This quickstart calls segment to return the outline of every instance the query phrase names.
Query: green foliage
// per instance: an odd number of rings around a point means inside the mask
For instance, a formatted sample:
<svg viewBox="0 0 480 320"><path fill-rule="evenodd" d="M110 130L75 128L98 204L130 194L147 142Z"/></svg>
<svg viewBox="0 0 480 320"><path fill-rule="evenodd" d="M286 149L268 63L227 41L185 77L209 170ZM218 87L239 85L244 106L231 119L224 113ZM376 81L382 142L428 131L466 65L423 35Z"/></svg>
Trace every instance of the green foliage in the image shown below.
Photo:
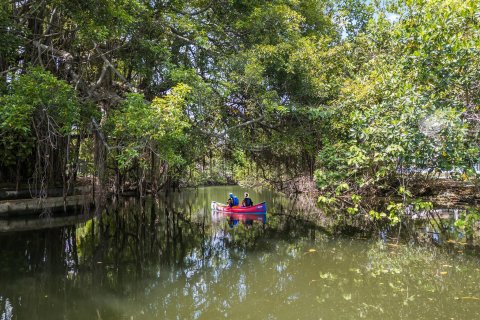
<svg viewBox="0 0 480 320"><path fill-rule="evenodd" d="M363 33L359 33L351 45L364 54L366 58L357 68L357 74L343 84L340 94L332 104L336 109L330 116L331 129L318 156L319 168L316 172L316 180L319 188L332 195L340 195L339 187L347 183L351 191L362 194L381 195L388 190L395 190L392 196L403 198L403 203L392 203L385 208L386 213L371 210L369 215L375 219L387 217L391 223L397 222L412 195L408 187L410 179L421 170L433 172L452 170L472 173L471 165L477 161L478 153L476 122L471 120L472 106L479 103L479 96L471 90L480 71L476 38L480 31L478 17L472 13L478 11L478 1L424 1L420 2L412 1L397 7L400 18L397 23L389 23L381 13L376 20L371 20ZM369 207L368 200L360 204ZM400 182L400 187L392 187Z"/></svg>
<svg viewBox="0 0 480 320"><path fill-rule="evenodd" d="M454 223L454 225L457 230L461 232L464 232L467 236L471 237L474 235L475 231L475 226L478 221L480 221L480 213L478 209L474 208L470 208L464 212L463 211L461 215Z"/></svg>
<svg viewBox="0 0 480 320"><path fill-rule="evenodd" d="M112 137L118 149L116 159L121 169L129 168L134 161L138 161L141 167L146 167L151 152L158 155L160 159L166 160L170 165L181 164L184 160L178 152L182 145L186 143L185 131L189 124L183 111L186 96L190 90L189 86L179 84L167 95L155 98L152 102L145 101L142 94L129 94L118 110L109 118L110 122L108 126Z"/></svg>
<svg viewBox="0 0 480 320"><path fill-rule="evenodd" d="M78 44L87 44L92 41L103 41L109 38L116 38L120 37L127 32L131 30L136 21L142 14L146 15L148 11L142 1L136 0L114 0L116 1L104 0L97 1L89 0L83 1L55 1L60 7L65 9L67 15L79 25Z"/></svg>
<svg viewBox="0 0 480 320"><path fill-rule="evenodd" d="M432 174L447 169L463 179L477 179L472 166L478 158L478 120L480 65L478 0L390 1L386 4L362 0L190 1L91 0L81 1L47 0L39 6L21 2L0 5L0 67L1 77L0 119L2 162L9 165L32 156L36 124L51 118L56 136L78 133L83 160L93 169L92 159L101 159L100 149L92 133L91 117L96 119L108 145L107 164L127 175L134 171L144 176L147 168L178 180L205 181L250 180L252 176L286 191L297 177L314 178L321 193L319 201L324 206L339 206L350 216L397 223L416 194L409 183L421 169ZM369 200L376 196L387 197L384 208L369 206ZM30 64L39 68L25 69Z"/></svg>
<svg viewBox="0 0 480 320"><path fill-rule="evenodd" d="M13 80L7 94L0 98L0 145L2 156L0 160L4 165L12 165L18 158L22 160L26 159L32 151L35 143L36 135L41 130L47 131L50 136L65 136L73 132L75 126L79 120L79 109L74 90L66 82L59 80L50 73L38 68L31 68L23 75L19 76Z"/></svg>
<svg viewBox="0 0 480 320"><path fill-rule="evenodd" d="M10 8L11 4L5 3L0 4L0 43L3 43L0 47L0 64L9 65L15 63L15 52L18 48L22 42L14 34L19 31L20 27L14 20L10 14ZM0 81L0 94L4 92L7 88L6 84Z"/></svg>

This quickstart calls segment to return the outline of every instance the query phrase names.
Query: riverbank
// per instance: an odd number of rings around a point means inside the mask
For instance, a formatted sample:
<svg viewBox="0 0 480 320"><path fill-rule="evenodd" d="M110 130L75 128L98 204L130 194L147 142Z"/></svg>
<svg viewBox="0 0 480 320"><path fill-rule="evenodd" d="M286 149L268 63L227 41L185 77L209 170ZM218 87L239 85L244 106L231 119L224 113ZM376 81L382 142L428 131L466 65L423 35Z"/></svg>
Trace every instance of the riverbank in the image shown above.
<svg viewBox="0 0 480 320"><path fill-rule="evenodd" d="M408 189L411 193L411 197L420 198L438 205L450 207L456 206L475 205L480 204L480 181L466 181L442 178L434 179L419 178L413 179L409 182ZM301 194L309 197L316 202L322 193L317 187L314 179L306 176L302 176L280 183L269 184L278 191L283 193L292 198L294 198ZM391 190L387 189L382 193L375 195L371 195L379 198L384 198L393 192L396 187L392 187Z"/></svg>
<svg viewBox="0 0 480 320"><path fill-rule="evenodd" d="M329 230L335 234L357 235L366 237L373 236L387 227L391 230L393 236L398 237L397 227L392 227L386 219L375 220L365 213L354 215L347 213L345 207L336 207L333 203L328 209L319 205L318 198L322 193L317 189L314 181L308 177L300 177L282 183L281 189L275 185L290 201L283 206L279 206L277 211L272 211L269 206L269 213L275 215L286 215L314 223ZM411 198L433 203L433 207L428 210L423 209L415 212L408 208L408 215L403 215L402 225L414 225L411 220L423 221L423 225L429 225L431 230L436 233L442 233L447 226L451 227L458 219L465 218L469 206L474 206L479 200L479 195L476 184L469 182L441 179L429 181L418 181L411 185L411 189L416 191ZM76 187L66 198L61 197L33 198L17 199L28 194L27 190L14 191L0 190L0 195L9 200L0 200L0 216L6 217L18 214L34 214L63 212L94 203L91 182L84 180L81 186ZM403 199L399 198L378 196L369 199L379 207L387 205L391 201L397 201L401 203ZM238 187L234 184L218 184L212 188L223 188L225 193L220 199L224 199L231 190ZM128 188L118 195L125 197L138 197L138 189ZM261 184L257 181L254 185L244 186L243 190L251 192L258 189ZM115 194L111 190L101 195L105 202ZM403 227L403 238L412 237L412 230ZM50 189L48 195L61 195L63 189ZM196 189L205 187L197 185L179 188L177 192L191 188ZM175 197L173 190L160 193L167 197ZM440 220L449 221L447 224L439 223ZM96 193L98 197L98 186L95 186ZM151 190L147 189L147 194L151 194ZM259 198L255 200L262 201L266 199ZM415 235L414 238L425 238Z"/></svg>
<svg viewBox="0 0 480 320"><path fill-rule="evenodd" d="M296 202L296 214L328 229L334 234L361 237L376 237L380 234L397 243L413 241L443 244L448 242L459 243L464 246L479 247L480 243L480 216L475 208L480 202L480 195L477 181L464 181L444 178L428 179L424 176L420 176L415 179L411 179L408 184L409 195L404 198L397 195L398 189L388 192L384 189L376 194L362 196L369 208L360 207L351 202L351 195L337 197L328 204L319 202L324 194L317 188L313 179L303 176L280 183L268 184Z"/></svg>
<svg viewBox="0 0 480 320"><path fill-rule="evenodd" d="M63 188L51 188L44 190L21 189L13 190L5 186L0 191L0 217L5 219L14 218L21 216L32 216L45 215L50 216L51 214L71 212L72 213L77 213L81 211L81 208L88 207L94 202L91 185L79 185L72 188L65 194Z"/></svg>

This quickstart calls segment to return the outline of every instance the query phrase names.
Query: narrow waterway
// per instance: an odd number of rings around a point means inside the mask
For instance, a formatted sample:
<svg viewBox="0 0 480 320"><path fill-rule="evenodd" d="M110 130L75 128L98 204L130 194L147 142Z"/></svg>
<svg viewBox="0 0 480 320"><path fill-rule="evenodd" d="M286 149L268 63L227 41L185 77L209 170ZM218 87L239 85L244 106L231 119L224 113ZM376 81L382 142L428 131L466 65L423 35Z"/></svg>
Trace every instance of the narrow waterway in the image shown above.
<svg viewBox="0 0 480 320"><path fill-rule="evenodd" d="M154 200L125 199L110 205L102 215L71 225L31 231L0 233L0 319L287 319L480 319L480 258L465 253L461 246L446 249L432 247L389 244L373 240L334 237L315 225L289 216L294 206L290 201L268 190L249 190L254 202L267 201L269 214L266 225L255 222L251 225L240 223L231 228L226 218L210 213L211 200L224 202L230 190L240 196L244 190L239 187L209 187L187 190Z"/></svg>

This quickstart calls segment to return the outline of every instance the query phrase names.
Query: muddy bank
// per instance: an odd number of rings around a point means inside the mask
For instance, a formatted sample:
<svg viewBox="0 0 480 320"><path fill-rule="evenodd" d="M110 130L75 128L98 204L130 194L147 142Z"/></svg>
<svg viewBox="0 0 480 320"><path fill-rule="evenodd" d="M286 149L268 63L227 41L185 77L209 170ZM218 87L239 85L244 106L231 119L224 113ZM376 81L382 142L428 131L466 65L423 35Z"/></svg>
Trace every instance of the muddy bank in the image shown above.
<svg viewBox="0 0 480 320"><path fill-rule="evenodd" d="M480 204L480 193L479 184L477 183L444 179L437 179L439 180L423 181L418 181L414 183L410 189L411 189L415 197L420 197L435 204L448 207L470 205L476 205Z"/></svg>
<svg viewBox="0 0 480 320"><path fill-rule="evenodd" d="M411 182L407 187L414 198L421 198L426 201L430 201L436 205L444 207L449 207L471 205L476 205L480 204L480 181L476 182L472 181L463 181L448 179L419 179ZM283 193L292 198L305 196L316 202L321 193L317 188L314 179L305 176L285 181L281 184L277 183L272 186L278 191ZM387 195L392 193L396 186L392 186L392 191L381 194L372 194L371 196L377 198L386 198Z"/></svg>

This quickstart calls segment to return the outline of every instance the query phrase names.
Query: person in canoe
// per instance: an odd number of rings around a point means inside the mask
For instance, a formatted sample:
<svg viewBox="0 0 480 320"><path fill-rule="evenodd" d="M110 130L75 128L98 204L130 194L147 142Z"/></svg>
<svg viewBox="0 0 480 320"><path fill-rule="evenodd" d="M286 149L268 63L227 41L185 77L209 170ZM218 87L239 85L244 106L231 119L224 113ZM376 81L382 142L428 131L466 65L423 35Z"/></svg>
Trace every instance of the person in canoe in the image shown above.
<svg viewBox="0 0 480 320"><path fill-rule="evenodd" d="M253 202L249 196L249 195L246 191L244 195L245 196L244 200L242 202L242 207L248 207L253 206Z"/></svg>
<svg viewBox="0 0 480 320"><path fill-rule="evenodd" d="M229 207L238 206L239 204L239 202L238 197L234 196L232 192L231 194L230 192L229 197L227 201L227 205L228 203Z"/></svg>

